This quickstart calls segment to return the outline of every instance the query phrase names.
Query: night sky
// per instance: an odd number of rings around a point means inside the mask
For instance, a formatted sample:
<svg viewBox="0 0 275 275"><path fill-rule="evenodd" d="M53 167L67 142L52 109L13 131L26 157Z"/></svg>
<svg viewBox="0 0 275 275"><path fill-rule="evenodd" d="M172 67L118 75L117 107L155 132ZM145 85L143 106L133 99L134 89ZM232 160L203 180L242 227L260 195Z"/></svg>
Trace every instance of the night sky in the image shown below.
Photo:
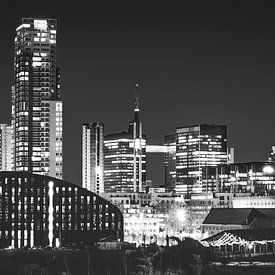
<svg viewBox="0 0 275 275"><path fill-rule="evenodd" d="M0 112L0 122L10 122L11 89L13 74L13 41L17 21L22 17L41 17L56 18L58 22L57 38L58 62L61 68L64 109L64 179L79 184L81 177L81 135L82 123L93 121L104 121L106 134L127 130L129 121L133 119L135 83L139 83L141 103L140 113L148 144L162 144L166 135L174 132L176 127L204 123L224 124L228 126L228 144L235 148L236 161L266 160L269 148L275 144L275 49L275 23L274 10L271 5L273 1L175 1L171 0L141 1L9 1L5 0L1 2L0 14L1 32L0 55L0 81L1 85ZM149 179L153 179L155 186L163 183L163 172L162 157L149 158Z"/></svg>

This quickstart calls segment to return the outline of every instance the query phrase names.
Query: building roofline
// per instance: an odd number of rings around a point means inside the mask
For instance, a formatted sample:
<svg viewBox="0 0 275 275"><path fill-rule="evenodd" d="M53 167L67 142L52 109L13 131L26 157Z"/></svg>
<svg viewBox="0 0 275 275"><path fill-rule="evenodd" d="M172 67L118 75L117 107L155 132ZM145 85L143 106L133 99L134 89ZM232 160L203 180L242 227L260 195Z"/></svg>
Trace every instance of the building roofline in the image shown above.
<svg viewBox="0 0 275 275"><path fill-rule="evenodd" d="M38 174L33 173L26 171L0 171L0 178L1 176L7 174L5 175L16 177L32 177L48 179L50 182L51 180L54 182L59 182L63 184L73 186L71 187L76 187L80 189L85 192L90 193L94 196L95 196L111 204L115 207L118 208L114 204L110 202L103 197L98 194L91 191L81 186L71 182L61 179L56 178L49 176Z"/></svg>
<svg viewBox="0 0 275 275"><path fill-rule="evenodd" d="M209 126L222 127L226 127L226 125L222 125L210 124L205 123L203 124L195 124L191 125L183 126L176 127L176 129L189 128L201 126Z"/></svg>
<svg viewBox="0 0 275 275"><path fill-rule="evenodd" d="M269 161L265 160L267 161L257 161L241 162L237 162L226 164L221 164L218 166L231 166L236 165L247 164L245 165L250 164L274 164L275 166L275 162Z"/></svg>

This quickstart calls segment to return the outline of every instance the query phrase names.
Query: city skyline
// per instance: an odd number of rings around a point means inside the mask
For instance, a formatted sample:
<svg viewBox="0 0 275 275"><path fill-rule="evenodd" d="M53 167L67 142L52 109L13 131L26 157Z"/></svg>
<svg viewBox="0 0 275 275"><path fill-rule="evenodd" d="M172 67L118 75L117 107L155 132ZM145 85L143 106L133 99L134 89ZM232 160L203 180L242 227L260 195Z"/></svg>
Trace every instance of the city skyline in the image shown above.
<svg viewBox="0 0 275 275"><path fill-rule="evenodd" d="M267 5L259 7L252 1L248 7L240 2L235 6L233 1L227 4L210 2L204 4L200 2L177 3L167 6L161 1L157 4L141 2L137 4L128 4L121 2L107 5L95 4L90 6L68 3L68 10L64 10L61 3L55 3L55 12L43 6L43 17L40 10L31 5L34 1L28 1L30 9L20 8L20 2L16 8L13 3L7 5L6 16L1 19L2 26L7 26L3 29L1 48L1 96L0 109L1 123L8 123L10 119L10 99L12 80L13 44L14 31L16 24L21 17L37 17L56 18L58 22L58 60L61 67L64 109L64 179L81 183L81 165L77 166L70 160L74 158L81 161L81 126L86 121L104 121L107 134L125 129L132 113L134 99L135 83L140 83L141 111L141 120L147 136L148 144L163 144L165 135L169 134L174 128L195 124L211 123L228 125L228 146L236 148L236 161L248 161L265 160L275 137L272 125L273 112L272 108L274 83L272 79L274 72L274 21L271 11ZM155 176L147 176L155 181L159 178L154 171ZM152 170L157 171L159 163Z"/></svg>

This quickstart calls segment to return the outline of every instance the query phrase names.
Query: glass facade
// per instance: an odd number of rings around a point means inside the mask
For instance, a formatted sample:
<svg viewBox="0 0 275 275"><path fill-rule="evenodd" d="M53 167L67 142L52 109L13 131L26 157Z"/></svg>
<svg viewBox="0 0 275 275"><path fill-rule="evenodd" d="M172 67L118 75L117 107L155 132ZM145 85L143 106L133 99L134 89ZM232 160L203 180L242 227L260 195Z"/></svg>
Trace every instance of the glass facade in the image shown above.
<svg viewBox="0 0 275 275"><path fill-rule="evenodd" d="M92 122L94 123L83 124L82 129L82 187L96 193L104 193L104 156L103 152L104 144L104 124L100 123Z"/></svg>
<svg viewBox="0 0 275 275"><path fill-rule="evenodd" d="M167 136L166 138L171 147L175 141L175 154L171 153L167 153L165 158L167 179L166 186L168 185L174 184L173 177L176 177L175 190L177 193L184 194L212 192L216 189L216 183L215 176L218 165L227 163L227 153L226 126L206 125L197 125L195 126L176 128L175 140L171 139L174 136ZM176 169L173 171L173 166Z"/></svg>
<svg viewBox="0 0 275 275"><path fill-rule="evenodd" d="M165 141L164 145L167 147L167 151L164 158L165 164L165 184L166 190L170 192L175 190L176 182L176 144L175 135L168 135L166 136L165 137Z"/></svg>
<svg viewBox="0 0 275 275"><path fill-rule="evenodd" d="M139 117L139 101L137 97L136 99L134 113L134 119L129 124L128 132L124 132L116 134L112 134L105 136L104 141L104 180L105 192L141 192L145 191L146 181L146 142L145 135L142 134L142 124Z"/></svg>
<svg viewBox="0 0 275 275"><path fill-rule="evenodd" d="M112 134L105 136L104 141L104 178L105 192L134 192L134 142L132 134L126 133ZM142 163L141 172L139 164L135 166L136 174L137 175L141 173L141 181L142 189L145 189L146 179L146 142L144 138L143 138L140 145L141 149ZM139 185L139 181L140 177L137 176L137 185Z"/></svg>
<svg viewBox="0 0 275 275"><path fill-rule="evenodd" d="M54 178L46 176L32 174L27 172L0 172L0 247L2 248L11 246L17 248L23 247L44 246L48 245L53 246L71 246L78 244L89 245L103 238L108 238L112 240L123 240L123 216L119 209L98 195L76 185Z"/></svg>
<svg viewBox="0 0 275 275"><path fill-rule="evenodd" d="M236 163L225 165L221 165L217 170L217 181L218 190L223 192L242 193L247 193L260 196L267 195L275 195L275 163L271 162L249 162L247 163Z"/></svg>
<svg viewBox="0 0 275 275"><path fill-rule="evenodd" d="M23 18L20 21L15 33L14 74L14 84L12 90L12 116L13 138L12 153L13 167L15 171L26 171L62 178L62 107L60 88L60 71L56 63L56 30L57 24L55 19L43 19ZM61 144L60 148L56 150L56 142Z"/></svg>

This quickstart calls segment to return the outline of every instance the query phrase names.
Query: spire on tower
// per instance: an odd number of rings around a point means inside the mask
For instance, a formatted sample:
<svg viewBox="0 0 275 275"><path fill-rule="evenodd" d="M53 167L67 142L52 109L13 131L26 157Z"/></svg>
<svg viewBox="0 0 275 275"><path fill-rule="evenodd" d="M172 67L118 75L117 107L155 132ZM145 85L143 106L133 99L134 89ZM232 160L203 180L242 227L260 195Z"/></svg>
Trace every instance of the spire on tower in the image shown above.
<svg viewBox="0 0 275 275"><path fill-rule="evenodd" d="M141 124L139 116L140 98L138 94L139 83L136 83L135 86L135 93L134 112L134 119L130 122L128 132L132 134L135 132L135 137L139 137L141 132Z"/></svg>
<svg viewBox="0 0 275 275"><path fill-rule="evenodd" d="M135 96L135 111L139 111L139 98L138 91L139 85L137 82L135 85L136 89Z"/></svg>

